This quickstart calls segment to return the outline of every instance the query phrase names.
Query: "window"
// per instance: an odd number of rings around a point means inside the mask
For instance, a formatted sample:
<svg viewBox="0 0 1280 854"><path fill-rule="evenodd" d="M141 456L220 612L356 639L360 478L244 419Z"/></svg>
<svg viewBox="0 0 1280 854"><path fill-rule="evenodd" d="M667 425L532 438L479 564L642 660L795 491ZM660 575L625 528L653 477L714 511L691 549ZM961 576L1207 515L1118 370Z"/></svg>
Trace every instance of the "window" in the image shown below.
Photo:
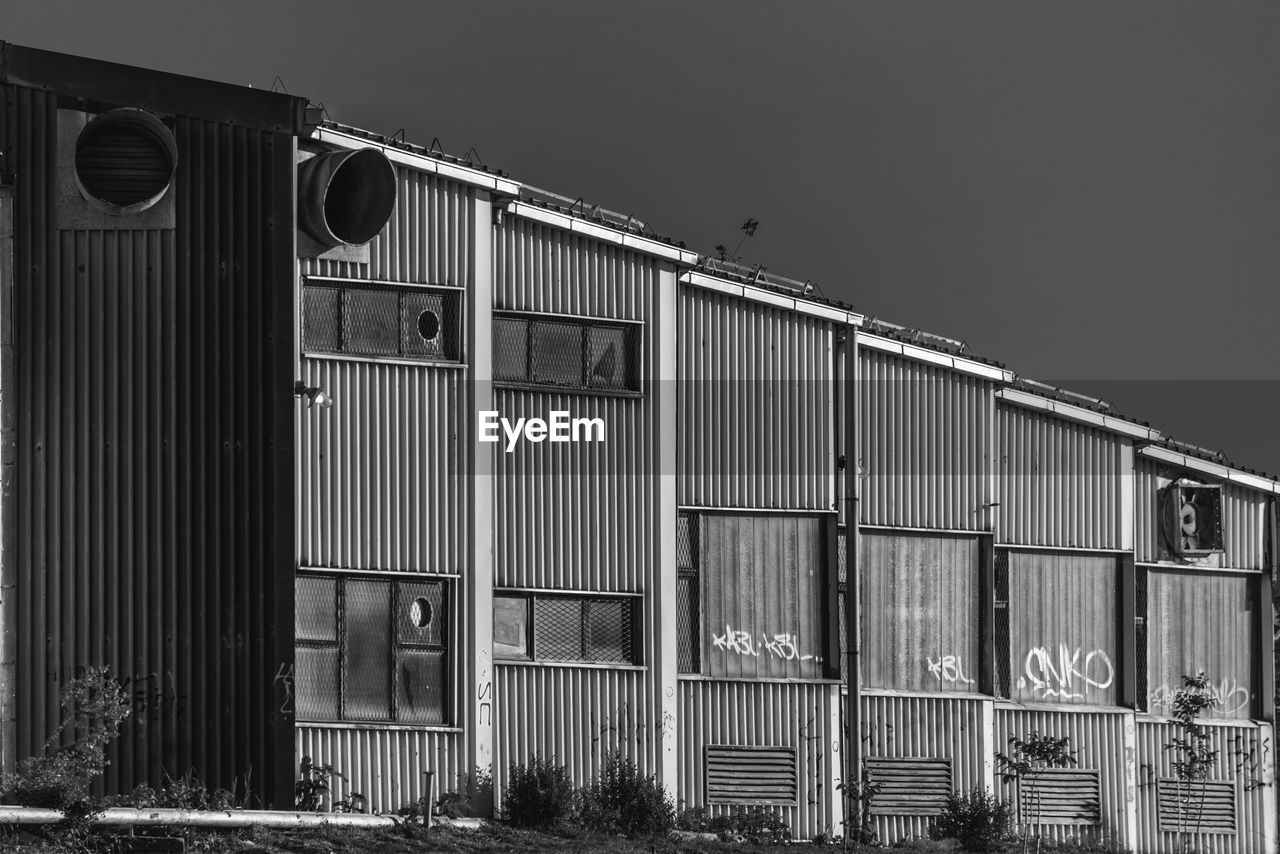
<svg viewBox="0 0 1280 854"><path fill-rule="evenodd" d="M511 660L638 664L635 622L638 613L634 597L619 597L497 593L494 598L494 654L496 659Z"/></svg>
<svg viewBox="0 0 1280 854"><path fill-rule="evenodd" d="M377 721L427 725L447 723L445 698L447 681L446 636L447 591L445 582L332 576L300 575L296 587L296 667L297 717L304 721Z"/></svg>
<svg viewBox="0 0 1280 854"><path fill-rule="evenodd" d="M640 391L638 364L638 325L573 318L547 319L545 315L505 313L495 315L493 369L496 382L609 392L636 392Z"/></svg>
<svg viewBox="0 0 1280 854"><path fill-rule="evenodd" d="M394 287L357 282L329 283L321 284L308 283L303 290L303 350L378 358L392 358L428 361L458 361L460 357L459 331L460 325L459 292L455 289Z"/></svg>
<svg viewBox="0 0 1280 854"><path fill-rule="evenodd" d="M678 673L699 673L701 669L700 579L698 569L698 518L696 514L680 513L677 520L677 643Z"/></svg>

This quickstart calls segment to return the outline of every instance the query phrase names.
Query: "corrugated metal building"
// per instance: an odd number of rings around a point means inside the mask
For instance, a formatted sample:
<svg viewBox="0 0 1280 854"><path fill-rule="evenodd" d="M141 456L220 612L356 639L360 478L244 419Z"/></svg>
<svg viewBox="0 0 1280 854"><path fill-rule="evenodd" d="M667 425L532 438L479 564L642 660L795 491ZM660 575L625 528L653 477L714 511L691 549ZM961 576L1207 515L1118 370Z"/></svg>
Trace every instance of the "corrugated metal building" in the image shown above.
<svg viewBox="0 0 1280 854"><path fill-rule="evenodd" d="M948 340L879 323L778 279L699 256L625 219L569 204L474 163L316 119L301 100L5 45L0 82L0 400L4 443L0 554L4 763L37 750L58 722L57 691L80 667L102 663L147 686L104 785L113 791L192 768L218 786L250 774L269 802L283 806L302 755L342 771L334 799L359 792L384 811L492 776L500 802L509 765L542 753L586 783L613 750L630 756L686 806L774 808L800 839L840 832L850 811L839 786L852 772L883 784L869 811L881 840L923 834L948 792L976 787L1023 799L997 779L995 754L1029 731L1070 736L1080 765L1053 780L1056 803L1041 832L1167 851L1178 828L1167 713L1182 674L1205 670L1220 701L1210 723L1220 754L1199 847L1228 853L1275 850L1272 614L1278 484L1178 444L1093 402L1029 382Z"/></svg>

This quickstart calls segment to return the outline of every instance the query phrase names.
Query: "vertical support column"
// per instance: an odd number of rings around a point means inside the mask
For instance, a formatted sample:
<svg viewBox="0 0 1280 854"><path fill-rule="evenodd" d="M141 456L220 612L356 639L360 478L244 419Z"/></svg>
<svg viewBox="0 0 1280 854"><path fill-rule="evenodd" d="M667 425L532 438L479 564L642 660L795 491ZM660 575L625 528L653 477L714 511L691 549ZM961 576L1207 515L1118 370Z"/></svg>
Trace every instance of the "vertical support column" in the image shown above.
<svg viewBox="0 0 1280 854"><path fill-rule="evenodd" d="M1119 548L1125 551L1134 552L1135 506L1135 457L1133 445L1124 441L1120 446L1120 464L1119 468L1120 486L1119 529Z"/></svg>
<svg viewBox="0 0 1280 854"><path fill-rule="evenodd" d="M995 730L994 699L986 699L981 702L983 754L982 784L985 790L992 793L996 793L995 782L995 763L994 756L997 750Z"/></svg>
<svg viewBox="0 0 1280 854"><path fill-rule="evenodd" d="M845 441L848 457L845 468L846 526L846 606L845 613L847 653L847 698L845 702L848 713L842 735L846 740L845 763L845 780L860 781L863 757L860 663L860 583L859 579L860 535L861 450L858 433L861 416L858 383L858 349L856 332L850 327L845 350ZM856 822L860 817L847 800L850 790L847 786L844 805L846 821ZM859 827L846 824L846 835L856 835Z"/></svg>
<svg viewBox="0 0 1280 854"><path fill-rule="evenodd" d="M1129 709L1136 709L1137 694L1136 627L1136 572L1133 552L1123 552L1118 559L1117 632L1118 649L1116 674L1117 686L1117 704Z"/></svg>
<svg viewBox="0 0 1280 854"><path fill-rule="evenodd" d="M1277 826L1278 820L1276 805L1276 794L1275 727L1273 722L1264 722L1259 725L1258 740L1264 747L1260 752L1259 781L1262 785L1265 800L1271 802L1265 804L1262 813L1263 824L1262 833L1263 838L1260 850L1268 852L1276 852L1280 843L1280 830Z"/></svg>
<svg viewBox="0 0 1280 854"><path fill-rule="evenodd" d="M1257 579L1258 586L1257 631L1259 654L1256 659L1255 683L1258 687L1260 702L1259 719L1274 724L1275 720L1275 631L1275 583L1277 571L1278 550L1277 509L1278 501L1273 495L1267 502L1264 524L1265 550L1265 573Z"/></svg>
<svg viewBox="0 0 1280 854"><path fill-rule="evenodd" d="M1119 547L1125 552L1120 556L1118 570L1119 578L1117 602L1119 679L1116 703L1127 708L1123 723L1123 736L1124 833L1121 844L1132 847L1138 844L1138 805L1137 800L1138 772L1136 714L1138 700L1136 628L1136 619L1135 516L1135 499L1136 475L1134 446L1127 441L1120 445L1120 474Z"/></svg>
<svg viewBox="0 0 1280 854"><path fill-rule="evenodd" d="M677 546L676 541L677 501L676 468L677 446L677 344L676 340L678 287L674 266L663 264L658 275L657 314L652 329L656 377L651 392L656 404L656 438L657 518L654 599L650 605L657 613L652 624L660 628L656 640L656 658L651 667L658 707L655 711L660 721L658 751L659 777L674 800L677 796L678 754Z"/></svg>
<svg viewBox="0 0 1280 854"><path fill-rule="evenodd" d="M16 587L14 536L16 521L13 491L14 487L15 437L12 300L14 267L13 192L10 186L0 185L0 773L13 772L16 762Z"/></svg>
<svg viewBox="0 0 1280 854"><path fill-rule="evenodd" d="M471 476L470 551L465 584L465 674L471 677L458 687L467 700L462 706L467 717L464 723L469 770L474 774L494 774L494 729L495 705L493 663L494 510L493 503L494 445L478 442L478 412L493 409L492 369L492 315L493 295L492 244L494 228L493 205L488 195L477 191L474 212L473 278L468 295L469 311L466 339L470 378L470 409L463 417L470 450ZM482 815L491 813L493 804L476 803Z"/></svg>
<svg viewBox="0 0 1280 854"><path fill-rule="evenodd" d="M1138 806L1137 799L1138 777L1138 755L1135 712L1129 710L1124 714L1123 729L1123 773L1125 821L1124 833L1121 844L1130 848L1136 847L1138 839Z"/></svg>
<svg viewBox="0 0 1280 854"><path fill-rule="evenodd" d="M978 679L979 689L983 694L996 696L995 599L995 551L993 533L979 536L979 614L979 648Z"/></svg>

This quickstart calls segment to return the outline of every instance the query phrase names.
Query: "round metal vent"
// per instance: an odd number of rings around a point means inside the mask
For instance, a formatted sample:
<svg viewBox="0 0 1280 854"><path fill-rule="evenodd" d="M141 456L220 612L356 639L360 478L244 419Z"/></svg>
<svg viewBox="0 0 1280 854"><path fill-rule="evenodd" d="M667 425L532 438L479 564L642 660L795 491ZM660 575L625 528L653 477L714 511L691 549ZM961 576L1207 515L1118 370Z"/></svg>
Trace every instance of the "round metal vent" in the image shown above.
<svg viewBox="0 0 1280 854"><path fill-rule="evenodd" d="M152 114L136 109L117 109L100 114L86 124L76 141L75 172L80 190L86 198L99 203L112 213L131 214L147 209L162 197L172 182L177 163L177 149L171 131Z"/></svg>
<svg viewBox="0 0 1280 854"><path fill-rule="evenodd" d="M304 230L325 247L365 244L380 232L392 214L396 198L396 178L394 165L379 151L371 148L323 153L304 161L299 168L299 217Z"/></svg>

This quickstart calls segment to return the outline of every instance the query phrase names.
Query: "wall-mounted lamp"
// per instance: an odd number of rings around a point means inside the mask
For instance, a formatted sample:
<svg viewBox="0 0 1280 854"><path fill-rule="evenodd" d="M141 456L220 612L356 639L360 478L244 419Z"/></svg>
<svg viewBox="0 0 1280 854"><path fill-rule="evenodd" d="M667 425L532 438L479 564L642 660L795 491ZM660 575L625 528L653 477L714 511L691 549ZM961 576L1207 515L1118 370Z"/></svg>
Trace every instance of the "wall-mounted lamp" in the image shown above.
<svg viewBox="0 0 1280 854"><path fill-rule="evenodd" d="M301 380L296 380L294 390L294 396L300 398L306 398L308 407L317 406L330 409L333 405L333 398L321 388L308 386Z"/></svg>

